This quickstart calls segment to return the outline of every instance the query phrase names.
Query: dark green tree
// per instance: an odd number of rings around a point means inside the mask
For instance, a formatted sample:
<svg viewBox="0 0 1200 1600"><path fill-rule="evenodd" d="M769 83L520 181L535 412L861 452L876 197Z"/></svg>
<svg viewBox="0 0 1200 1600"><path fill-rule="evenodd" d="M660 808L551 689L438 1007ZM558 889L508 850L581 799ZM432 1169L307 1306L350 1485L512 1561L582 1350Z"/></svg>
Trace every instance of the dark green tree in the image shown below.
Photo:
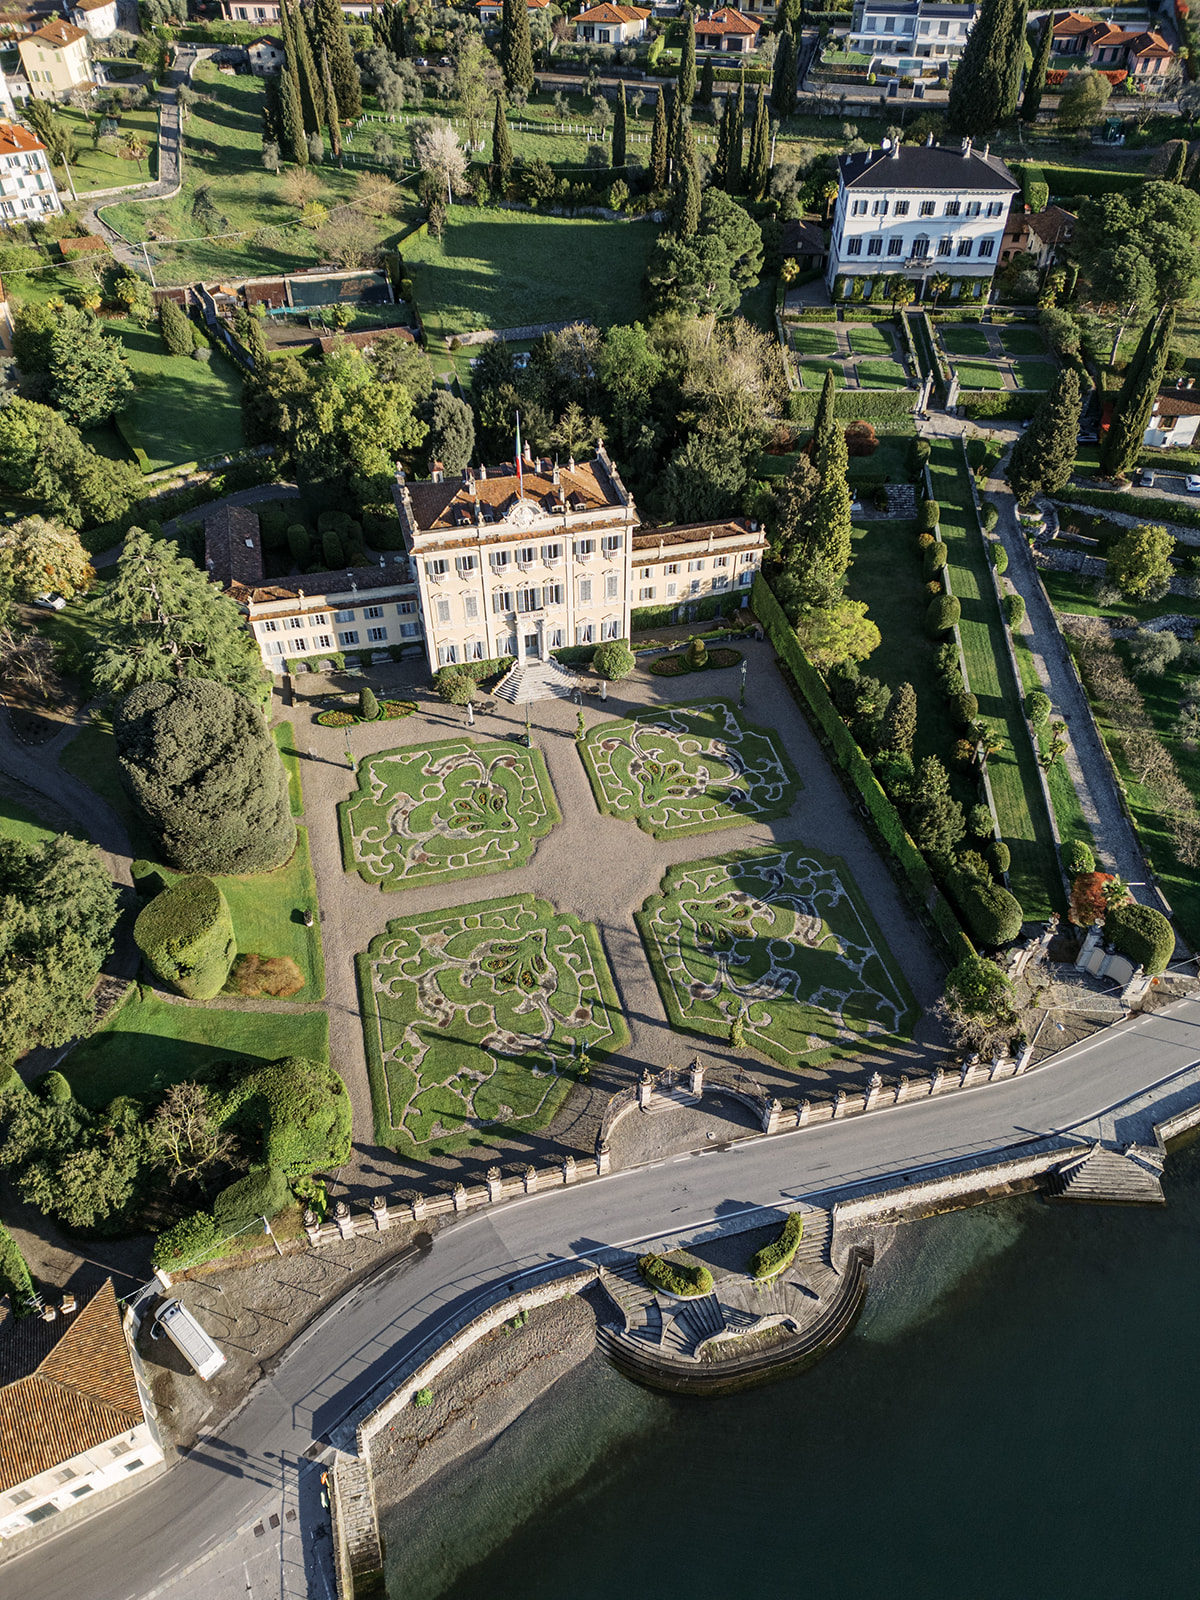
<svg viewBox="0 0 1200 1600"><path fill-rule="evenodd" d="M321 54L321 66L322 72L321 85L323 94L324 118L329 134L331 154L341 164L342 150L341 129L338 110L338 102L332 72L328 50L323 48Z"/></svg>
<svg viewBox="0 0 1200 1600"><path fill-rule="evenodd" d="M492 158L496 173L498 191L502 193L507 189L513 165L513 153L501 96L497 94L492 141Z"/></svg>
<svg viewBox="0 0 1200 1600"><path fill-rule="evenodd" d="M1188 144L1186 140L1180 139L1176 143L1164 174L1164 182L1179 184L1183 182L1186 171L1188 159Z"/></svg>
<svg viewBox="0 0 1200 1600"><path fill-rule="evenodd" d="M952 852L965 835L966 828L961 804L952 798L947 772L937 757L929 756L921 762L915 782L912 801L909 808L909 830L919 849L931 856L944 856Z"/></svg>
<svg viewBox="0 0 1200 1600"><path fill-rule="evenodd" d="M1154 401L1161 385L1175 323L1175 311L1172 307L1160 313L1143 335L1115 403L1109 428L1101 443L1100 462L1102 475L1111 478L1124 477L1139 457Z"/></svg>
<svg viewBox="0 0 1200 1600"><path fill-rule="evenodd" d="M780 36L775 58L771 96L771 106L781 120L793 115L795 107L798 61L796 40L790 28L786 28Z"/></svg>
<svg viewBox="0 0 1200 1600"><path fill-rule="evenodd" d="M686 240L696 233L699 224L701 204L699 184L694 165L689 161L683 163L683 179L676 192L673 220L674 231L677 238Z"/></svg>
<svg viewBox="0 0 1200 1600"><path fill-rule="evenodd" d="M1004 120L1010 83L1010 56L1014 34L1014 14L1018 0L983 0L952 80L946 114L948 128L953 134L977 137L991 132Z"/></svg>
<svg viewBox="0 0 1200 1600"><path fill-rule="evenodd" d="M769 116L767 98L761 87L756 96L755 112L746 167L745 185L747 194L754 200L760 200L765 195L770 169L769 147L770 143Z"/></svg>
<svg viewBox="0 0 1200 1600"><path fill-rule="evenodd" d="M300 167L309 164L309 151L305 132L299 73L294 50L290 50L280 79L279 96L281 143L284 155Z"/></svg>
<svg viewBox="0 0 1200 1600"><path fill-rule="evenodd" d="M360 79L343 12L337 0L312 0L312 21L314 40L319 46L320 54L328 53L338 115L344 123L353 121L362 114L362 99Z"/></svg>
<svg viewBox="0 0 1200 1600"><path fill-rule="evenodd" d="M698 93L698 103L703 106L711 106L714 98L715 84L715 74L711 56L707 54L701 70Z"/></svg>
<svg viewBox="0 0 1200 1600"><path fill-rule="evenodd" d="M779 34L790 28L794 36L799 37L805 10L804 0L780 0L774 22L774 31Z"/></svg>
<svg viewBox="0 0 1200 1600"><path fill-rule="evenodd" d="M671 186L677 185L681 177L680 157L684 120L684 104L678 83L667 85L668 104L665 113L667 125L667 167L668 181Z"/></svg>
<svg viewBox="0 0 1200 1600"><path fill-rule="evenodd" d="M834 375L832 369L826 372L815 417L810 456L823 484L845 478L848 466L848 450L843 429L835 415L836 391L834 385Z"/></svg>
<svg viewBox="0 0 1200 1600"><path fill-rule="evenodd" d="M727 175L724 187L728 195L735 196L743 190L743 151L745 131L745 82L743 76L739 81L730 121L730 130L727 157Z"/></svg>
<svg viewBox="0 0 1200 1600"><path fill-rule="evenodd" d="M134 387L127 360L119 343L107 335L95 313L69 306L58 312L57 325L50 341L49 368L52 400L72 425L81 429L91 428L105 421L123 406Z"/></svg>
<svg viewBox="0 0 1200 1600"><path fill-rule="evenodd" d="M297 0L281 0L281 16L287 10L289 17L289 35L291 42L289 61L294 59L296 64L296 78L301 102L303 125L305 135L318 133L323 119L320 110L324 95L316 69L307 22Z"/></svg>
<svg viewBox="0 0 1200 1600"><path fill-rule="evenodd" d="M164 299L159 308L159 323L161 336L169 354L173 356L190 356L193 350L192 325L186 313L174 300Z"/></svg>
<svg viewBox="0 0 1200 1600"><path fill-rule="evenodd" d="M732 105L732 96L726 95L723 101L718 127L717 147L712 169L712 184L728 192L729 151L731 139Z"/></svg>
<svg viewBox="0 0 1200 1600"><path fill-rule="evenodd" d="M1078 372L1072 368L1065 368L1061 372L1025 432L1019 437L1012 454L1008 471L1008 481L1020 504L1026 504L1035 493L1056 494L1068 484L1074 465L1082 400Z"/></svg>
<svg viewBox="0 0 1200 1600"><path fill-rule="evenodd" d="M917 720L917 702L914 687L906 682L899 685L890 696L881 724L878 743L881 750L901 752L911 755L915 736Z"/></svg>
<svg viewBox="0 0 1200 1600"><path fill-rule="evenodd" d="M502 15L501 68L506 86L510 94L517 89L529 92L534 85L534 72L528 10L525 0L504 0Z"/></svg>
<svg viewBox="0 0 1200 1600"><path fill-rule="evenodd" d="M272 870L289 859L295 847L296 829L290 813L288 778L262 713L226 685L196 677L172 683L144 682L123 700L113 721L122 782L169 864L187 872L240 874Z"/></svg>
<svg viewBox="0 0 1200 1600"><path fill-rule="evenodd" d="M375 721L379 716L380 710L377 698L369 686L365 686L360 690L359 703L359 714L363 721Z"/></svg>
<svg viewBox="0 0 1200 1600"><path fill-rule="evenodd" d="M624 80L619 86L613 129L611 151L611 166L613 170L623 170L627 164L627 104Z"/></svg>
<svg viewBox="0 0 1200 1600"><path fill-rule="evenodd" d="M1022 120L1028 124L1036 123L1045 87L1053 40L1053 14L1048 14L1043 23L1032 67L1026 85L1021 112Z"/></svg>
<svg viewBox="0 0 1200 1600"><path fill-rule="evenodd" d="M660 191L666 188L668 164L668 133L664 90L660 87L656 100L652 130L650 160L651 185L652 191Z"/></svg>
<svg viewBox="0 0 1200 1600"><path fill-rule="evenodd" d="M269 349L261 320L244 309L239 309L234 322L235 334L247 352L253 365L252 378L262 379L268 370L270 362Z"/></svg>
<svg viewBox="0 0 1200 1600"><path fill-rule="evenodd" d="M120 517L145 491L140 472L132 463L101 457L55 409L16 397L0 410L0 482L14 497L34 503L41 512L58 518L73 528L88 527Z"/></svg>
<svg viewBox="0 0 1200 1600"><path fill-rule="evenodd" d="M1010 121L1015 114L1020 96L1021 82L1027 46L1027 0L1013 0L1009 45L1006 54L1002 101L1003 121Z"/></svg>
<svg viewBox="0 0 1200 1600"><path fill-rule="evenodd" d="M442 462L447 474L458 474L469 464L475 449L474 414L469 404L446 390L440 390L433 396L429 446L432 454Z"/></svg>
<svg viewBox="0 0 1200 1600"><path fill-rule="evenodd" d="M707 434L695 433L672 454L662 481L671 520L683 523L711 521L731 515L736 509L747 478L744 455L737 441Z"/></svg>
<svg viewBox="0 0 1200 1600"><path fill-rule="evenodd" d="M217 589L171 541L155 540L149 532L135 528L128 533L114 576L95 608L97 646L91 665L97 687L118 696L141 684L189 679L214 679L253 699L263 684L262 664L236 603Z"/></svg>
<svg viewBox="0 0 1200 1600"><path fill-rule="evenodd" d="M690 106L695 95L697 82L695 18L694 12L689 10L687 14L685 35L681 52L680 69L677 82L683 107Z"/></svg>

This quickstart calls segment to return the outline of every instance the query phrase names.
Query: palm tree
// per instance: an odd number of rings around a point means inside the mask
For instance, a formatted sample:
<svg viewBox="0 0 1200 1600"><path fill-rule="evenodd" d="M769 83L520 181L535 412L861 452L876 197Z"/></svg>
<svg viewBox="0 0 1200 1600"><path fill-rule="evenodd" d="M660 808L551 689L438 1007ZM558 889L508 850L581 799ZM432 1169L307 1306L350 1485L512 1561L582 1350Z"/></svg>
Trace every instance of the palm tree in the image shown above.
<svg viewBox="0 0 1200 1600"><path fill-rule="evenodd" d="M932 294L935 310L940 297L948 293L951 285L949 276L944 273L938 273L928 282Z"/></svg>
<svg viewBox="0 0 1200 1600"><path fill-rule="evenodd" d="M799 275L800 270L794 257L789 257L783 261L780 271L780 277L785 286L790 286Z"/></svg>
<svg viewBox="0 0 1200 1600"><path fill-rule="evenodd" d="M972 730L976 741L977 758L981 767L986 768L989 758L1004 749L1004 740L991 728L985 724L976 724Z"/></svg>
<svg viewBox="0 0 1200 1600"><path fill-rule="evenodd" d="M897 307L906 307L915 301L915 290L911 282L898 278L893 285L892 306L893 313L897 312Z"/></svg>

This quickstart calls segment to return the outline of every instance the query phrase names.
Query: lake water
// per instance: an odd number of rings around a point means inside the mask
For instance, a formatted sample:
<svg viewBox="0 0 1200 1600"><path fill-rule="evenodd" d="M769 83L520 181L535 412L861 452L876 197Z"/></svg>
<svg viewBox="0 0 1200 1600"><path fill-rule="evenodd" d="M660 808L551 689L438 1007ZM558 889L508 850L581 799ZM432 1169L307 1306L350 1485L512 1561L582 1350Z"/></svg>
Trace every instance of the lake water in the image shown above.
<svg viewBox="0 0 1200 1600"><path fill-rule="evenodd" d="M1033 1197L952 1214L903 1228L879 1265L859 1327L840 1349L808 1374L724 1400L686 1401L640 1391L596 1359L560 1384L458 1481L388 1562L392 1593L408 1600L626 1600L653 1600L684 1589L690 1600L788 1594L811 1600L1076 1600L1137 1600L1193 1592L1200 1467L1200 1392L1194 1375L1200 1312L1200 1144L1170 1160L1167 1210L1048 1206Z"/></svg>

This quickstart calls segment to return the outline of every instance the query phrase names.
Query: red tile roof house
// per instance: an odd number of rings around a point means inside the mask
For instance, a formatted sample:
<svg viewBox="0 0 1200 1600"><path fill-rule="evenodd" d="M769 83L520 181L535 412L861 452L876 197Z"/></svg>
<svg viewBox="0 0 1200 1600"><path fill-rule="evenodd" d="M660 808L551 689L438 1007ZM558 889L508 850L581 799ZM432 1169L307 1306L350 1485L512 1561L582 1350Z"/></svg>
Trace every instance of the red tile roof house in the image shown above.
<svg viewBox="0 0 1200 1600"><path fill-rule="evenodd" d="M623 44L643 37L652 11L648 8L612 4L605 2L580 12L574 19L576 40L604 44Z"/></svg>
<svg viewBox="0 0 1200 1600"><path fill-rule="evenodd" d="M491 24L499 22L502 18L503 8L502 0L476 0L475 11L481 22ZM551 0L526 0L527 11L531 12L548 8Z"/></svg>
<svg viewBox="0 0 1200 1600"><path fill-rule="evenodd" d="M1087 36L1088 63L1100 70L1124 69L1132 77L1139 80L1166 74L1174 58L1174 51L1159 34L1153 31L1137 31L1121 29L1108 22L1096 22Z"/></svg>
<svg viewBox="0 0 1200 1600"><path fill-rule="evenodd" d="M1054 55L1086 55L1088 44L1088 36L1094 26L1094 19L1082 14L1068 11L1054 13L1052 50Z"/></svg>
<svg viewBox="0 0 1200 1600"><path fill-rule="evenodd" d="M1151 447L1191 448L1194 443L1200 420L1200 391L1176 390L1160 393L1155 399L1144 439L1144 446ZM1181 380L1187 384L1194 380Z"/></svg>
<svg viewBox="0 0 1200 1600"><path fill-rule="evenodd" d="M697 47L736 53L750 52L758 46L761 24L759 20L732 7L725 7L715 11L704 13L697 21L695 27Z"/></svg>

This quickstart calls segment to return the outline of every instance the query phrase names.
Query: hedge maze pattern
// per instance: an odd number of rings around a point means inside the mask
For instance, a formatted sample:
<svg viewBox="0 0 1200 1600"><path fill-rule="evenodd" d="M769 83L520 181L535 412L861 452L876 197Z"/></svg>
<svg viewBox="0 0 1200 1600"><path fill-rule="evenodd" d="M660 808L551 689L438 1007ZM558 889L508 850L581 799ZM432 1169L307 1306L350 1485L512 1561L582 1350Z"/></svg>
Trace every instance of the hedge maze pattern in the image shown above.
<svg viewBox="0 0 1200 1600"><path fill-rule="evenodd" d="M740 1014L746 1044L782 1066L814 1065L830 1056L859 1057L872 1046L908 1034L917 1019L914 1001L844 863L801 845L787 845L683 864L667 871L660 894L649 898L637 919L672 1026L728 1040L735 1017Z"/></svg>
<svg viewBox="0 0 1200 1600"><path fill-rule="evenodd" d="M602 723L590 730L580 749L600 811L634 822L658 839L678 837L787 815L801 786L794 768L769 732L748 725L728 701L706 701L658 709L631 719Z"/></svg>
<svg viewBox="0 0 1200 1600"><path fill-rule="evenodd" d="M366 758L359 764L359 791L340 807L344 867L389 890L416 886L435 878L446 880L496 872L523 865L532 855L535 839L547 834L560 817L541 752L503 743L479 744L466 740L452 740L385 751Z"/></svg>
<svg viewBox="0 0 1200 1600"><path fill-rule="evenodd" d="M535 1131L547 1125L570 1088L569 1070L584 1052L593 1055L623 1048L629 1036L595 927L526 894L395 920L357 961L378 1140L402 1148L461 1148L473 1130L488 1129L493 1135Z"/></svg>

